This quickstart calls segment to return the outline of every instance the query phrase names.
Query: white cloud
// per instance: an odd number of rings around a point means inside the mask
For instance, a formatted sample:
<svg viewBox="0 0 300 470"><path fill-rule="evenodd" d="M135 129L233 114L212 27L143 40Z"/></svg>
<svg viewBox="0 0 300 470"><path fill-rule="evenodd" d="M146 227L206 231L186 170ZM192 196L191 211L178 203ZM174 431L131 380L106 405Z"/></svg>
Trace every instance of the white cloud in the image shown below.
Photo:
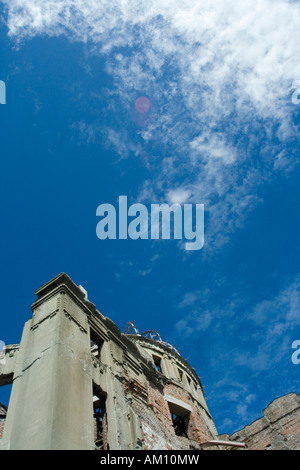
<svg viewBox="0 0 300 470"><path fill-rule="evenodd" d="M212 355L215 367L219 367L219 356L224 363L242 367L250 370L254 373L273 370L275 365L280 363L283 358L290 361L290 350L294 335L298 333L300 322L300 276L298 275L269 299L262 300L249 309L247 305L249 299L244 295L241 299L238 295L231 294L222 306L215 306L213 300L217 294L212 290L187 292L177 306L182 318L177 321L175 328L183 338L197 338L212 325L216 344L218 335L223 340L225 335L230 344L220 355L216 346ZM246 331L247 342L239 341L240 331ZM229 341L233 341L234 347Z"/></svg>
<svg viewBox="0 0 300 470"><path fill-rule="evenodd" d="M214 312L196 307L194 307L189 313L186 318L178 320L175 325L175 328L182 338L186 338L199 335L199 332L203 332L208 330L214 320Z"/></svg>
<svg viewBox="0 0 300 470"><path fill-rule="evenodd" d="M234 162L236 158L236 151L231 145L227 146L224 141L224 137L218 133L214 133L213 135L209 134L205 135L201 135L195 139L190 143L191 149L195 152L202 155L206 160L213 159L220 159L226 164L230 164Z"/></svg>
<svg viewBox="0 0 300 470"><path fill-rule="evenodd" d="M288 286L284 288L273 298L259 302L253 309L250 314L250 318L257 324L259 325L267 323L270 326L268 336L271 338L280 336L284 331L285 329L294 328L300 325L300 276L297 276Z"/></svg>
<svg viewBox="0 0 300 470"><path fill-rule="evenodd" d="M170 204L183 204L187 203L191 193L183 188L176 188L178 189L170 190L167 196L168 200Z"/></svg>
<svg viewBox="0 0 300 470"><path fill-rule="evenodd" d="M206 244L221 245L236 228L243 225L248 213L262 201L256 194L258 185L273 178L272 173L278 171L282 175L294 168L295 157L285 150L285 141L295 136L295 130L291 122L293 85L300 77L300 57L299 40L300 4L286 0L221 0L202 1L190 0L89 0L3 0L8 10L9 35L20 42L41 34L53 36L64 34L73 40L91 44L89 52L105 54L107 72L113 75L116 92L126 111L119 119L122 131L114 129L104 131L106 140L122 158L138 153L142 144L151 142L161 156L161 160L152 165L148 159L146 165L153 173L151 179L142 184L140 196L147 196L152 203L158 194L184 200L187 194L196 202L205 204L210 216L210 227L206 237ZM130 141L127 132L128 111L139 90L151 99L153 114L147 123L138 123L139 144ZM92 124L80 125L89 139L93 137ZM181 196L173 191L181 176L185 179L181 186ZM253 153L257 153L263 164L258 167L252 159ZM276 148L273 137L279 139ZM126 46L126 54L120 48Z"/></svg>
<svg viewBox="0 0 300 470"><path fill-rule="evenodd" d="M9 34L20 40L44 33L55 35L64 33L79 41L91 40L99 44L104 52L120 46L141 46L137 52L136 60L130 60L121 54L116 55L120 66L114 73L123 75L122 80L134 75L139 81L146 71L160 71L168 56L174 55L180 73L177 84L187 104L196 111L203 98L192 93L190 87L208 88L203 97L211 100L211 113L218 107L226 114L226 106L231 103L232 93L221 93L232 85L239 107L248 99L262 112L271 115L276 111L281 118L285 112L282 100L288 97L293 82L300 77L299 52L299 31L300 5L284 0L245 0L239 3L233 0L221 1L208 1L132 0L92 0L88 2L81 0L2 0L7 5ZM198 108L198 114L202 113L204 109Z"/></svg>

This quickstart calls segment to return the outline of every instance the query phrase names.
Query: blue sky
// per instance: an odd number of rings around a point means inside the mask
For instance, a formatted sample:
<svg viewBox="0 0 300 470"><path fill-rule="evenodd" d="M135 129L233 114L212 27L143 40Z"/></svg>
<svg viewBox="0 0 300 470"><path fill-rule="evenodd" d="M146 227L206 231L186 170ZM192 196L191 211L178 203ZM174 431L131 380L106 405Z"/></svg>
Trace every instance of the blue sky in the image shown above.
<svg viewBox="0 0 300 470"><path fill-rule="evenodd" d="M0 339L7 343L18 343L38 287L62 271L87 289L90 300L123 331L129 319L141 331L156 329L163 339L172 343L196 370L203 383L207 402L219 432L234 432L262 415L262 409L276 397L292 391L299 393L299 367L291 363L292 342L300 339L299 204L299 139L300 107L293 98L300 75L299 27L300 13L299 2L280 0L209 1L127 0L120 2L68 0L1 0L0 79L6 82L7 104L0 106L2 178L1 182L2 314ZM117 204L119 195L127 195L129 203L189 203L205 205L205 244L202 250L187 253L178 240L99 240L96 236L96 208L103 203ZM143 114L134 106L139 97L146 97L151 107ZM8 392L0 389L0 401L7 400Z"/></svg>

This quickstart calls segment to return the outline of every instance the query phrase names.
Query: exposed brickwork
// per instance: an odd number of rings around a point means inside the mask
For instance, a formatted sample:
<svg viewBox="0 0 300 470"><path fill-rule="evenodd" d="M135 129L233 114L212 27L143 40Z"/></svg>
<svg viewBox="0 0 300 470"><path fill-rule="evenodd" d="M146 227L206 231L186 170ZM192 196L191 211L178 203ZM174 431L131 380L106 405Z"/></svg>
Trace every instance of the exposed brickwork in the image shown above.
<svg viewBox="0 0 300 470"><path fill-rule="evenodd" d="M4 364L0 364L0 386L14 382L8 410L0 403L0 449L25 450L34 449L89 450L93 449L116 450L144 450L236 449L239 442L245 443L248 450L300 450L300 396L293 393L274 400L264 411L264 416L231 436L227 435L219 436L207 406L200 380L195 371L170 344L162 341L157 333L152 337L129 333L123 334L109 318L103 316L87 298L86 294L65 274L61 273L36 291L38 298L32 306L33 317L25 324L20 345L6 345ZM56 397L52 407L44 406L49 396ZM4 427L7 413L8 424Z"/></svg>
<svg viewBox="0 0 300 470"><path fill-rule="evenodd" d="M179 449L188 450L192 448L196 449L200 449L200 443L210 440L215 438L209 430L200 413L205 411L200 409L200 404L196 405L186 390L178 383L169 381L163 376L160 381L156 378L150 378L148 382L144 386L137 381L132 379L127 373L127 380L123 383L125 394L131 403L131 407L139 418L142 436L142 448L149 450L157 449L162 450L174 450ZM166 396L171 397L186 405L190 409L187 430L187 437L176 435L172 420L168 403Z"/></svg>
<svg viewBox="0 0 300 470"><path fill-rule="evenodd" d="M125 383L125 392L128 396L129 391L134 393L130 394L133 399L131 405L132 408L139 418L141 427L142 441L142 447L147 450L154 449L163 449L167 450L176 449L180 444L174 431L170 414L167 403L164 399L163 394L163 385L149 380L146 386L147 393L145 394L143 387L138 387L137 382L134 384ZM183 448L189 448L187 442ZM136 394L139 390L140 395Z"/></svg>
<svg viewBox="0 0 300 470"><path fill-rule="evenodd" d="M287 395L276 399L264 410L264 416L231 436L225 435L218 438L228 438L233 441L240 441L245 442L248 450L300 450L300 396L293 393Z"/></svg>
<svg viewBox="0 0 300 470"><path fill-rule="evenodd" d="M188 435L189 439L199 444L207 441L213 438L207 426L195 404L190 398L186 391L182 388L174 385L175 384L168 384L165 388L165 393L179 399L184 402L193 409L190 415L189 425L188 430Z"/></svg>

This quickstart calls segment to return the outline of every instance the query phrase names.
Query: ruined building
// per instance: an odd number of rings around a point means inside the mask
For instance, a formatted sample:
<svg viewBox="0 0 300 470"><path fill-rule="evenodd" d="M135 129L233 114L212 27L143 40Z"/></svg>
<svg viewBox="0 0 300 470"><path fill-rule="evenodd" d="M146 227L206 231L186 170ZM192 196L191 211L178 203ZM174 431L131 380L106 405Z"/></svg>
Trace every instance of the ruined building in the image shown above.
<svg viewBox="0 0 300 470"><path fill-rule="evenodd" d="M275 401L265 413L264 417L233 436L219 436L206 404L200 380L194 370L171 345L162 341L156 332L139 333L131 323L123 334L109 318L103 316L88 299L86 292L81 286L77 286L66 274L60 274L37 290L37 299L32 306L32 318L26 322L20 344L6 346L4 359L0 364L0 385L13 384L8 409L0 404L0 449L131 450L188 450L195 449L300 448L300 415L299 396L291 394L278 400L284 400L284 407Z"/></svg>

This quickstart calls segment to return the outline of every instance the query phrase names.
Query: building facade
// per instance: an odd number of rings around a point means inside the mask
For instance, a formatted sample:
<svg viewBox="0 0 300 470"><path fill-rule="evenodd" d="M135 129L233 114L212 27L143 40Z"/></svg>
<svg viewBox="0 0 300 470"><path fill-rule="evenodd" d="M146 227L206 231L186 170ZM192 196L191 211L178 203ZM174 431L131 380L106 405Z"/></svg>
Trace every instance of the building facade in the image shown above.
<svg viewBox="0 0 300 470"><path fill-rule="evenodd" d="M219 436L207 406L200 380L194 370L171 345L162 341L157 333L151 331L140 334L130 322L124 334L88 300L86 291L71 280L66 274L62 273L41 287L36 291L37 299L32 306L32 316L25 324L20 344L5 346L5 359L0 365L0 385L13 384L8 408L0 406L0 450L172 450L213 449L244 449L246 440L248 448L255 446L256 427L231 436ZM299 397L293 394L285 422L290 428L282 439L273 439L271 431L262 448L274 448L279 441L288 447L290 442L293 448L300 448L299 415ZM268 427L274 429L266 416L259 432Z"/></svg>
<svg viewBox="0 0 300 470"><path fill-rule="evenodd" d="M123 334L111 320L103 316L89 300L83 288L79 287L65 274L60 274L36 291L37 299L32 306L32 318L25 324L20 344L5 346L5 362L0 367L0 385L13 383L1 444L1 449L110 449L114 450L155 449L187 449L200 448L200 443L217 439L217 431L206 404L201 384L195 372L178 353L161 342L136 334Z"/></svg>

